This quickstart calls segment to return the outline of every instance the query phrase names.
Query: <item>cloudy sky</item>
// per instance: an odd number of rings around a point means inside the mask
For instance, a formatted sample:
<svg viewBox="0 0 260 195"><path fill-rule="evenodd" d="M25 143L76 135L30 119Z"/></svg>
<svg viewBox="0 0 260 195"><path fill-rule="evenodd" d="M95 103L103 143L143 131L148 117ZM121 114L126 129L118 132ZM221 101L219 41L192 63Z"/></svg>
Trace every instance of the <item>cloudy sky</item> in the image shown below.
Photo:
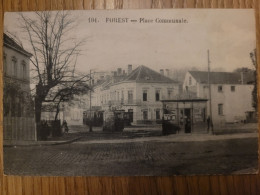
<svg viewBox="0 0 260 195"><path fill-rule="evenodd" d="M163 68L175 69L187 66L196 67L204 71L207 67L207 50L210 49L211 69L231 71L239 67L252 67L252 65L249 53L256 47L254 11L252 10L241 9L237 10L233 9L213 9L209 10L205 9L174 9L172 10L103 10L81 11L73 12L77 18L77 26L72 33L78 39L88 38L85 44L82 48L82 54L78 60L78 69L84 72L90 69L101 70L105 70L114 69L118 67L127 68L127 64L131 64L135 67L139 65L145 65L155 70ZM17 21L18 13L5 13L5 29L19 36L25 48L28 47L19 32ZM121 18L137 19L136 23L106 23L106 18ZM186 19L188 23L156 23L155 18L166 19ZM154 23L139 23L140 18L152 19ZM88 23L91 17L97 18L98 23ZM30 12L26 14L32 15Z"/></svg>

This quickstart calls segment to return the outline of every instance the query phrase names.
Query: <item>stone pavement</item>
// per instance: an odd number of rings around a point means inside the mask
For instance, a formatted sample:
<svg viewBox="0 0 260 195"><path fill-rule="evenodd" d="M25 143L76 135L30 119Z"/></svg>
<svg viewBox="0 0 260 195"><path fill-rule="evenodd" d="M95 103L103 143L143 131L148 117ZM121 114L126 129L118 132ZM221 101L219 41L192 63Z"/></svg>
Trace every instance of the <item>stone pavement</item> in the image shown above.
<svg viewBox="0 0 260 195"><path fill-rule="evenodd" d="M19 175L74 176L88 175L105 176L159 175L180 175L203 174L230 174L234 172L238 173L242 170L243 173L255 173L258 163L258 147L257 138L246 138L244 139L231 139L207 141L180 142L164 141L149 141L145 142L141 141L136 142L112 143L93 143L89 144L86 142L78 144L75 142L68 144L49 146L15 147L4 147L4 170L5 174Z"/></svg>
<svg viewBox="0 0 260 195"><path fill-rule="evenodd" d="M237 139L254 138L258 138L258 133L243 133L239 134L223 135L201 134L174 134L166 136L152 137L147 137L131 139L122 139L102 140L93 140L81 141L81 139L74 143L79 144L84 144L103 143L121 143L140 142L195 142L214 141L220 140Z"/></svg>

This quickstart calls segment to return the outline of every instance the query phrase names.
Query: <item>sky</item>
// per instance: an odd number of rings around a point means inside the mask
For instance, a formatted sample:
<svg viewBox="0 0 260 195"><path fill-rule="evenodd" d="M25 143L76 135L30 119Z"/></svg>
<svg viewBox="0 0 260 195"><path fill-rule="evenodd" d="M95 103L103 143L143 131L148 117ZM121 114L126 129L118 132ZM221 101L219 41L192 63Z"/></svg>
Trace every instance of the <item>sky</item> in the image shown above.
<svg viewBox="0 0 260 195"><path fill-rule="evenodd" d="M256 46L256 39L254 13L253 9L175 9L163 10L155 9L153 10L101 10L73 11L72 13L75 17L76 26L69 36L75 37L79 40L86 39L85 44L81 47L82 51L77 62L77 68L83 72L88 72L91 68L97 71L110 70L120 67L127 70L127 65L132 64L135 68L139 65L144 65L158 71L160 69L179 69L185 67L195 67L200 70L206 70L208 65L207 49L210 53L211 69L227 71L232 71L237 68L242 67L246 67L253 68L249 54ZM19 37L24 47L29 49L18 26L18 14L14 12L5 13L4 22L4 28ZM155 18L164 19L184 19L187 23L156 23ZM105 21L113 18L129 18L127 23L111 23ZM140 23L140 17L154 21L151 23ZM98 22L94 23L89 23L89 18L96 18ZM25 13L29 16L33 16L33 12ZM128 22L136 19L138 22Z"/></svg>

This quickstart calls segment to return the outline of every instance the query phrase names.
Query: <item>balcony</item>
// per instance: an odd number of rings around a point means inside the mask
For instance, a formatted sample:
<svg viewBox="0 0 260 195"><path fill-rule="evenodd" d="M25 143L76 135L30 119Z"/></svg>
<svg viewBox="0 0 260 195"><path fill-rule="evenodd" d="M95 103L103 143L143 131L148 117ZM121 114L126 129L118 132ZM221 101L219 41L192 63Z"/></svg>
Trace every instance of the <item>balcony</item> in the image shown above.
<svg viewBox="0 0 260 195"><path fill-rule="evenodd" d="M115 106L121 105L130 106L130 105L133 106L140 106L142 102L141 99L137 99L133 100L111 100L104 104L104 105Z"/></svg>

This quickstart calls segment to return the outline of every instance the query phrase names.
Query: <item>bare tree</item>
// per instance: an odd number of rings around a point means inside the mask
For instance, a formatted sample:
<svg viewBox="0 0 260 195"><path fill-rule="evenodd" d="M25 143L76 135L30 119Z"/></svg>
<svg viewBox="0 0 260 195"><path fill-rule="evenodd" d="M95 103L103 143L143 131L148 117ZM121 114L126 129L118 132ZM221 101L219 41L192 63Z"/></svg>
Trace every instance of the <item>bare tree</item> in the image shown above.
<svg viewBox="0 0 260 195"><path fill-rule="evenodd" d="M40 123L42 106L44 101L51 101L46 97L54 97L53 102L60 98L62 99L62 91L69 91L73 93L74 86L78 86L77 83L82 83L84 78L88 78L85 76L75 78L75 69L78 55L80 54L80 48L84 41L78 41L70 37L70 33L75 26L74 19L68 11L51 12L47 11L45 12L35 12L33 17L21 13L21 28L26 32L32 51L31 63L33 64L33 81L36 85L35 98L35 119L38 127Z"/></svg>
<svg viewBox="0 0 260 195"><path fill-rule="evenodd" d="M75 82L69 83L65 83L63 87L59 89L58 90L54 89L54 95L51 91L49 94L49 97L46 97L45 102L49 102L54 104L53 105L55 109L56 114L55 115L55 122L58 118L58 115L60 111L60 104L64 102L71 102L74 98L76 96L83 95L89 92L90 88L89 87L84 81L80 81L79 79L76 79Z"/></svg>
<svg viewBox="0 0 260 195"><path fill-rule="evenodd" d="M254 73L255 78L254 87L252 93L252 97L253 101L252 105L255 109L256 113L258 110L258 104L257 89L258 86L256 85L258 85L257 80L257 75L258 77L257 70L258 63L257 60L257 53L255 48L251 53L250 51L250 57L255 70Z"/></svg>

